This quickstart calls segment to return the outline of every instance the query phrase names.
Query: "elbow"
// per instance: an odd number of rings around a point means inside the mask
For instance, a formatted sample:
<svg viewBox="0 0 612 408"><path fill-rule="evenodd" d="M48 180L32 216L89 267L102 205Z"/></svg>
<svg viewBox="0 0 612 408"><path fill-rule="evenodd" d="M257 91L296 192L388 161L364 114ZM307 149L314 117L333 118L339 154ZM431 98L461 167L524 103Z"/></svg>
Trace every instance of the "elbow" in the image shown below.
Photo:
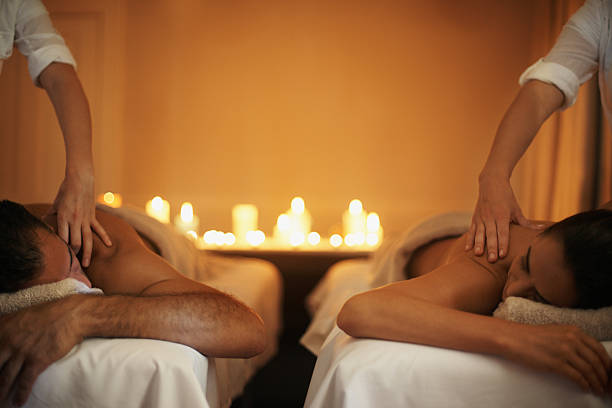
<svg viewBox="0 0 612 408"><path fill-rule="evenodd" d="M252 358L264 352L268 346L268 338L263 320L254 312L250 311L248 316L242 323L240 329L234 332L233 335L234 345L233 350L226 355L226 357L242 358Z"/></svg>
<svg viewBox="0 0 612 408"><path fill-rule="evenodd" d="M336 322L339 328L351 336L356 337L364 337L364 326L368 320L368 314L370 309L365 298L365 294L360 294L352 297L346 301L337 317Z"/></svg>
<svg viewBox="0 0 612 408"><path fill-rule="evenodd" d="M245 350L244 358L249 358L254 357L262 353L267 349L268 345L268 339L263 320L256 314L254 312L253 322L249 331L249 340L247 345L245 345Z"/></svg>

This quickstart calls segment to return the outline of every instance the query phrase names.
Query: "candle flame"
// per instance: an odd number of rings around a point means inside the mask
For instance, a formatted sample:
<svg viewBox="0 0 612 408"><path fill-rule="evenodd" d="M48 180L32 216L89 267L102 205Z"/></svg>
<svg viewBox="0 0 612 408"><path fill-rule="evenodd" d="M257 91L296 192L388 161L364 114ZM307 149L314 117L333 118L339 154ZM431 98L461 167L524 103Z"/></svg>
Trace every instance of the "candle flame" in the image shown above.
<svg viewBox="0 0 612 408"><path fill-rule="evenodd" d="M231 245L235 244L236 240L236 238L234 234L229 232L224 234L224 243L231 246Z"/></svg>
<svg viewBox="0 0 612 408"><path fill-rule="evenodd" d="M360 214L363 210L363 206L361 201L357 199L352 199L349 205L349 212L354 215L356 215Z"/></svg>
<svg viewBox="0 0 612 408"><path fill-rule="evenodd" d="M290 221L289 216L286 213L280 214L277 219L277 226L280 231L287 231L290 227Z"/></svg>
<svg viewBox="0 0 612 408"><path fill-rule="evenodd" d="M314 246L319 244L320 242L320 235L316 232L311 232L308 234L308 238L307 238L309 243Z"/></svg>
<svg viewBox="0 0 612 408"><path fill-rule="evenodd" d="M337 234L333 234L330 238L330 244L334 247L338 247L342 244L343 240L341 235Z"/></svg>
<svg viewBox="0 0 612 408"><path fill-rule="evenodd" d="M375 232L379 230L380 226L380 219L377 213L373 212L369 214L368 214L366 222L368 232Z"/></svg>
<svg viewBox="0 0 612 408"><path fill-rule="evenodd" d="M103 198L105 203L107 204L111 204L114 202L115 198L114 194L112 192L108 192L104 194L104 198Z"/></svg>
<svg viewBox="0 0 612 408"><path fill-rule="evenodd" d="M193 214L193 207L191 203L187 202L186 202L182 204L180 212L180 216L183 222L187 223L192 222L194 217Z"/></svg>
<svg viewBox="0 0 612 408"><path fill-rule="evenodd" d="M305 209L305 204L303 198L299 197L296 197L292 199L291 204L291 208L292 212L296 214L300 214L304 213Z"/></svg>
<svg viewBox="0 0 612 408"><path fill-rule="evenodd" d="M265 240L265 235L262 230L258 230L256 231L248 231L246 234L246 239L249 244L253 246L258 246L262 244Z"/></svg>
<svg viewBox="0 0 612 408"><path fill-rule="evenodd" d="M294 232L290 235L290 244L295 247L301 245L305 242L305 237L303 233L298 231Z"/></svg>
<svg viewBox="0 0 612 408"><path fill-rule="evenodd" d="M152 208L156 211L162 211L163 207L163 200L160 196L156 196L152 199L151 204Z"/></svg>
<svg viewBox="0 0 612 408"><path fill-rule="evenodd" d="M211 245L216 243L216 239L217 231L213 230L209 230L204 233L203 238L205 243Z"/></svg>

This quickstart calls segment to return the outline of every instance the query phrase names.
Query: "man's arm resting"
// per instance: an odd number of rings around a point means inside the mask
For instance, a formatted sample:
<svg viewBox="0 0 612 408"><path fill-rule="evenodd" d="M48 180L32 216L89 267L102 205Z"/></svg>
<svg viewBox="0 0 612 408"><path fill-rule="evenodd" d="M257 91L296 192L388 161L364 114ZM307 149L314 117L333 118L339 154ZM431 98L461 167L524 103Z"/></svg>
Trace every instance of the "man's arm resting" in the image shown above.
<svg viewBox="0 0 612 408"><path fill-rule="evenodd" d="M25 403L38 376L51 364L66 355L72 347L88 337L129 337L159 339L185 344L209 356L230 357L251 357L263 351L267 345L263 323L259 316L242 303L220 292L209 288L204 292L149 296L106 296L74 295L57 301L35 306L0 318L0 402L13 389L15 393L14 399L17 404Z"/></svg>

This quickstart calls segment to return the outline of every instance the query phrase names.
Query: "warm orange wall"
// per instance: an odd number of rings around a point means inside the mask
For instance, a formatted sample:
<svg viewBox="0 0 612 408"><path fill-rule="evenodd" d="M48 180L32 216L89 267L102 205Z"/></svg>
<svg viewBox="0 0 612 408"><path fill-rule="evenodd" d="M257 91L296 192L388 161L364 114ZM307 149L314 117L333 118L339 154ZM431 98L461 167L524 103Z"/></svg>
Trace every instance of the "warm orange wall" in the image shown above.
<svg viewBox="0 0 612 408"><path fill-rule="evenodd" d="M288 208L291 196L302 195L314 218L314 228L324 233L337 221L351 198L360 198L368 210L378 211L387 232L396 231L415 217L437 211L472 208L477 192L476 178L486 156L498 122L518 88L517 77L532 62L531 35L534 20L545 1L436 0L420 1L313 0L309 1L154 1L122 1L125 23L124 61L122 145L115 146L123 155L121 175L98 184L100 191L119 187L127 202L141 206L154 194L162 194L176 206L183 200L192 200L204 226L231 229L230 206L240 202L252 202L260 208L261 226L268 234L278 214Z"/></svg>

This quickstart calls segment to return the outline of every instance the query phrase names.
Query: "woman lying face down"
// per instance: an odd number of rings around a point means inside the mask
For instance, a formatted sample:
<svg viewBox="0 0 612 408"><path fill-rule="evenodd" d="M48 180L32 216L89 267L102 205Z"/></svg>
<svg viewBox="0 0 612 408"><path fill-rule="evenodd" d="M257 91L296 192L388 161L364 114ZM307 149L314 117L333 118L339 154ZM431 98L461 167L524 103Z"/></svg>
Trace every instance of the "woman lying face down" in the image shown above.
<svg viewBox="0 0 612 408"><path fill-rule="evenodd" d="M497 355L536 368L564 375L587 390L602 394L610 385L611 360L601 343L572 326L550 325L527 325L490 317L492 312L502 300L510 296L518 296L560 307L597 308L612 305L612 275L609 271L612 263L612 211L596 210L579 214L552 225L542 233L518 226L511 226L511 242L508 256L494 264L463 250L464 237L447 238L428 244L416 251L406 268L408 280L394 283L356 295L346 302L337 318L338 326L352 336L409 342Z"/></svg>
<svg viewBox="0 0 612 408"><path fill-rule="evenodd" d="M612 242L612 210L596 210L578 214L554 224L535 237L522 256L518 256L513 259L509 268L505 285L502 294L502 299L512 296L524 297L532 300L557 306L575 308L598 308L612 305Z"/></svg>

